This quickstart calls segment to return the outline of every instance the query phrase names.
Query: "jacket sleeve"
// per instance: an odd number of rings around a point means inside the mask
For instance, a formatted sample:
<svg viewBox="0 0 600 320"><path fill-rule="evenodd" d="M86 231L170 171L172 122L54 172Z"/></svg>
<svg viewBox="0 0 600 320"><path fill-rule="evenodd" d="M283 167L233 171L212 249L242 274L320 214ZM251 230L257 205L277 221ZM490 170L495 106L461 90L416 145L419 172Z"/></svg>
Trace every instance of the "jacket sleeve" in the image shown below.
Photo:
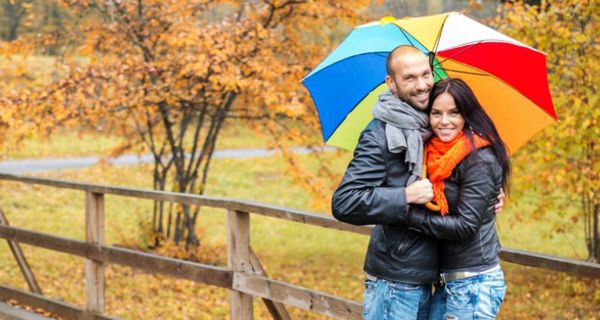
<svg viewBox="0 0 600 320"><path fill-rule="evenodd" d="M457 212L451 212L445 216L430 211L421 206L413 206L408 214L407 224L421 231L427 235L441 240L460 241L470 238L476 234L491 210L493 215L493 207L500 190L499 176L500 168L493 156L487 156L469 160L464 164L459 180Z"/></svg>
<svg viewBox="0 0 600 320"><path fill-rule="evenodd" d="M332 211L335 218L341 221L356 225L379 224L401 224L405 223L407 212L406 193L403 187L389 187L383 186L386 180L386 165L384 155L378 142L373 135L367 131L362 134L354 153L354 157L349 164L342 181L332 197Z"/></svg>

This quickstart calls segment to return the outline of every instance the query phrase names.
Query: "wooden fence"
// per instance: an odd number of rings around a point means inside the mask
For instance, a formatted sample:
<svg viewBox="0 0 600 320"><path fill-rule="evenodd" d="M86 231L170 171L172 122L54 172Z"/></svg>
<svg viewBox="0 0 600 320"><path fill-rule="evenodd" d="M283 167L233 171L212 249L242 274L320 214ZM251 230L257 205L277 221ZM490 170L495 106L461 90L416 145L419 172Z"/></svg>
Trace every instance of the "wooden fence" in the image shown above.
<svg viewBox="0 0 600 320"><path fill-rule="evenodd" d="M114 319L105 314L104 290L105 286L104 268L107 263L117 264L153 273L160 273L205 284L230 289L230 319L253 319L253 297L261 298L274 319L291 319L284 305L293 306L330 317L344 319L361 319L362 306L357 302L269 278L252 250L250 235L251 214L255 214L354 233L369 235L372 228L365 226L355 226L339 222L331 217L287 208L231 199L119 187L98 185L6 174L0 174L0 180L78 190L85 193L86 239L82 241L50 235L10 226L0 208L0 238L6 239L19 265L31 292L0 285L0 300L6 301L11 299L49 311L67 319ZM104 198L106 194L225 209L227 217L227 236L228 266L223 267L185 261L104 244ZM19 242L86 258L85 278L86 284L86 303L83 308L45 297L20 248ZM502 260L517 264L565 272L573 275L600 278L600 264L562 258L505 248L500 255Z"/></svg>

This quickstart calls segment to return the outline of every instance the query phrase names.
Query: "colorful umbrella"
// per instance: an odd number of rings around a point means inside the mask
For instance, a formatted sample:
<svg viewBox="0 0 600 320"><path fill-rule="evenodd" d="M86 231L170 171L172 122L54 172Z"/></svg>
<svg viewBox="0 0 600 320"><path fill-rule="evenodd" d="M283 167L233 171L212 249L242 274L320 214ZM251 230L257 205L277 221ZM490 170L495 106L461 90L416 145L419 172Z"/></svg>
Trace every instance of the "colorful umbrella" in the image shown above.
<svg viewBox="0 0 600 320"><path fill-rule="evenodd" d="M451 12L442 14L415 18L394 19L390 17L354 28L344 41L302 81L310 93L319 114L323 137L327 144L350 150L354 149L360 133L372 118L371 111L379 94L387 89L384 80L386 76L385 61L390 51L402 44L414 46L429 56L432 62L435 80L448 77L457 77L462 79L471 87L494 122L501 136L513 153L538 131L557 120L548 85L545 54L496 31L460 13Z"/></svg>

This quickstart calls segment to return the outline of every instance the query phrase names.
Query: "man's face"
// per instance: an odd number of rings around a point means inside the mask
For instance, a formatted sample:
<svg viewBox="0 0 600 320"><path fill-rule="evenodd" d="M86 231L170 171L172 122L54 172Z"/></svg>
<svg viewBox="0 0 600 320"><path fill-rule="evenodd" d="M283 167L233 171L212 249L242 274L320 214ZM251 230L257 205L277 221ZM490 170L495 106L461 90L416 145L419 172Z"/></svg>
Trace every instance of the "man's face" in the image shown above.
<svg viewBox="0 0 600 320"><path fill-rule="evenodd" d="M427 57L420 53L408 53L396 56L392 62L392 69L395 71L393 76L387 75L386 82L391 91L400 99L408 103L415 108L419 110L425 110L428 104L429 96L434 81Z"/></svg>

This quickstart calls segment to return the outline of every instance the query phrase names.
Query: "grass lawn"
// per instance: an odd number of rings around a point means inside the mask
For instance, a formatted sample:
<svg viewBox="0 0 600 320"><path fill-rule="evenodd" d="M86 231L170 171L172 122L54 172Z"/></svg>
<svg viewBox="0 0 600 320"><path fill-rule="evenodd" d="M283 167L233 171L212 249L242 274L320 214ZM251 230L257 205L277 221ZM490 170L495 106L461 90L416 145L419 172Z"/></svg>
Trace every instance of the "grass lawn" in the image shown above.
<svg viewBox="0 0 600 320"><path fill-rule="evenodd" d="M253 215L251 222L253 247L269 275L273 278L359 301L362 294L362 265L368 237ZM107 313L126 319L228 319L228 291L159 275L150 275L127 268L109 265L107 269ZM509 286L508 293L500 315L500 319L595 319L600 312L600 280L578 279L558 273L504 263ZM295 185L285 171L283 161L278 157L244 159L216 159L212 167L206 194L252 200L306 210L310 201L306 191ZM81 192L0 181L0 204L12 225L62 236L84 239L84 196ZM550 231L554 223L562 218L558 214L539 219L528 219L516 223L512 217L530 208L534 203L510 203L499 217L498 227L503 244L508 247L571 257L586 257L580 222L566 233L554 234ZM84 304L84 259L24 245L24 250L45 294L71 303ZM142 227L151 219L151 201L106 196L106 239L109 244L136 245L143 241ZM97 183L149 188L150 166L115 167L99 165L90 168L44 174L48 177ZM198 229L202 243L197 255L206 263L225 265L225 216L222 210L202 209ZM0 242L0 283L26 289L26 285L5 242ZM294 319L320 319L324 317L289 307ZM335 157L336 170L343 171L350 156L327 153L325 157ZM263 304L257 299L255 305L256 319L270 318ZM309 163L313 160L301 155L302 160Z"/></svg>

